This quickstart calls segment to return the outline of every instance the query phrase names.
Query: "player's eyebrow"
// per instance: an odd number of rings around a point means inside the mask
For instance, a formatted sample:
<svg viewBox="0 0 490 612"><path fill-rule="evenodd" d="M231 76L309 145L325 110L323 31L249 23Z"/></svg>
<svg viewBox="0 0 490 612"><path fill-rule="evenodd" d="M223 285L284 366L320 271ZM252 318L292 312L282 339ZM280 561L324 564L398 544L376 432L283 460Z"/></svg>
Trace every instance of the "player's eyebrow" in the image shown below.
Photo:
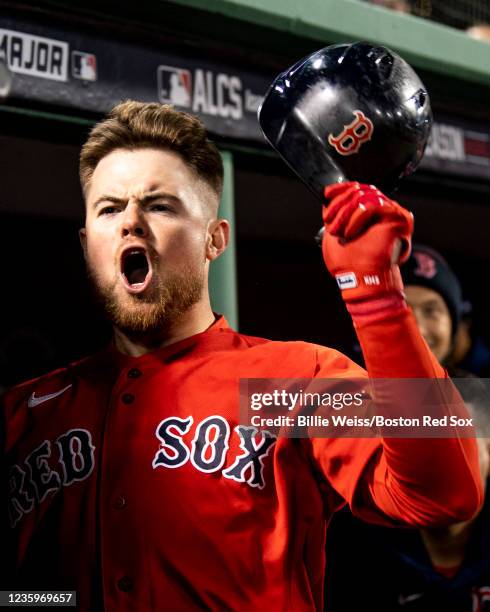
<svg viewBox="0 0 490 612"><path fill-rule="evenodd" d="M144 195L140 198L138 198L138 202L144 205L150 203L155 200L160 199L169 200L176 204L181 205L182 203L179 197L166 192L153 192ZM92 205L93 209L103 202L109 202L121 205L126 205L128 200L127 198L121 198L107 194L103 194L96 199Z"/></svg>
<svg viewBox="0 0 490 612"><path fill-rule="evenodd" d="M95 208L100 204L103 202L111 202L117 204L125 204L128 200L123 198L118 198L114 196L104 194L99 197L92 203L92 207Z"/></svg>
<svg viewBox="0 0 490 612"><path fill-rule="evenodd" d="M172 194L165 192L153 192L143 196L138 200L143 204L147 204L157 199L168 200L178 205L182 204L180 198Z"/></svg>

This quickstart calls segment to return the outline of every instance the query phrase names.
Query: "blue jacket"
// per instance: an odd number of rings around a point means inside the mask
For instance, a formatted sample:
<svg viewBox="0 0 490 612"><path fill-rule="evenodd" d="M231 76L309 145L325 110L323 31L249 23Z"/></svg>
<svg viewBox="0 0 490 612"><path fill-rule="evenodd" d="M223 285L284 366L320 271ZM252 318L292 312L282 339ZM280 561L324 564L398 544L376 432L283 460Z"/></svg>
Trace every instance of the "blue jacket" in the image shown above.
<svg viewBox="0 0 490 612"><path fill-rule="evenodd" d="M465 559L455 576L448 579L434 569L418 530L381 527L369 525L354 517L347 509L337 513L331 521L327 535L327 561L325 607L326 612L356 612L360 610L374 610L378 612L490 612L490 500L487 494L482 510L474 523Z"/></svg>

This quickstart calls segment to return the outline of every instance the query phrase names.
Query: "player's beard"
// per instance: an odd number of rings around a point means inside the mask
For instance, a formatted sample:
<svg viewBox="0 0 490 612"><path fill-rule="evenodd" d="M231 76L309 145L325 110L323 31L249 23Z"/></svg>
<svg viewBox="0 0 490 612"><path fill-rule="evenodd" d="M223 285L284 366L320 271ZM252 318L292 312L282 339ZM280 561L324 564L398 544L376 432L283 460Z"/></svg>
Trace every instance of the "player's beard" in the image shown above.
<svg viewBox="0 0 490 612"><path fill-rule="evenodd" d="M104 282L91 264L87 261L87 273L97 300L104 310L112 325L129 338L134 339L140 339L156 345L164 339L170 330L189 309L201 299L204 286L204 268L201 273L191 270L166 275L164 279L158 274L154 266L154 273L155 285L143 294L131 294L121 289L120 281L116 279L112 282Z"/></svg>

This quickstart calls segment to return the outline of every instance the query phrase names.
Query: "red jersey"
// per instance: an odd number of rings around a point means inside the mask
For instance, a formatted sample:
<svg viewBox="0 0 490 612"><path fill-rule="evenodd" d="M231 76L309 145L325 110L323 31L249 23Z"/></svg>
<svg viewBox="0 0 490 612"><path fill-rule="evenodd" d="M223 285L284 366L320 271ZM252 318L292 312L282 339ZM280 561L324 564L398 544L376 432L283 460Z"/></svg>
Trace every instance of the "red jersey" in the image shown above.
<svg viewBox="0 0 490 612"><path fill-rule="evenodd" d="M314 378L365 377L366 372L335 350L301 342L276 342L235 333L222 317L205 332L137 358L121 355L114 348L17 387L6 395L4 413L6 428L3 460L8 474L8 544L10 568L2 588L76 590L79 610L137 611L156 610L188 611L195 610L309 610L322 608L325 527L332 513L347 501L359 517L389 523L410 519L410 513L431 507L425 499L405 500L401 494L392 502L391 483L404 475L389 473L380 439L277 439L239 424L239 378Z"/></svg>

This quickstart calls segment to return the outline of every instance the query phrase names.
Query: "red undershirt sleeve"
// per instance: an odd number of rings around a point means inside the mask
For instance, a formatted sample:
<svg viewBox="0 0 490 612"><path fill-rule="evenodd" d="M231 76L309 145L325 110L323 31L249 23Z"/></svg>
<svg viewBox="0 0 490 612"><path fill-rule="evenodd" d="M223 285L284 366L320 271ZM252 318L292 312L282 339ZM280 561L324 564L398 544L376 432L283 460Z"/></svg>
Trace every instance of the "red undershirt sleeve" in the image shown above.
<svg viewBox="0 0 490 612"><path fill-rule="evenodd" d="M449 438L407 438L363 439L345 438L312 440L313 454L328 482L348 503L355 514L368 521L386 524L402 523L413 526L443 525L470 519L478 512L484 497L479 468L477 447L475 438ZM365 359L369 378L447 378L447 374L434 357L419 332L412 313L407 310L380 321L370 322L356 329ZM319 367L318 378L329 378L328 368ZM359 376L354 367L352 377ZM456 392L457 401L462 401Z"/></svg>

